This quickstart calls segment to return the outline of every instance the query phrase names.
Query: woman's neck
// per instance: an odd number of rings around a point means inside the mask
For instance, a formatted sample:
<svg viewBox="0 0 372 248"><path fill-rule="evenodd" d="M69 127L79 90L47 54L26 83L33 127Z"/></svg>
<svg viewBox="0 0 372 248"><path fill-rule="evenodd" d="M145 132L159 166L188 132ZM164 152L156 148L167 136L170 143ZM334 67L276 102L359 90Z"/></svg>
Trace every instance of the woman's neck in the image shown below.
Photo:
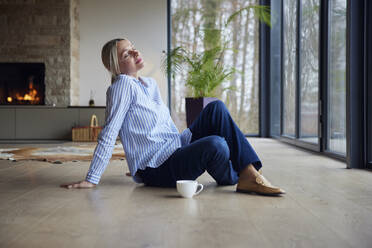
<svg viewBox="0 0 372 248"><path fill-rule="evenodd" d="M137 75L137 73L133 74L129 74L127 75L135 78L138 80L139 78Z"/></svg>

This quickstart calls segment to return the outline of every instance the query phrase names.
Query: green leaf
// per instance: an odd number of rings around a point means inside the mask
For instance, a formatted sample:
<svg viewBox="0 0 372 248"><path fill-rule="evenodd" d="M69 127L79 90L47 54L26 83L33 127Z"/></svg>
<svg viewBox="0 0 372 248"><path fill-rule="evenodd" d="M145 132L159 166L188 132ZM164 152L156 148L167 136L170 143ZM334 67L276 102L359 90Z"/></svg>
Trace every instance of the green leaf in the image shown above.
<svg viewBox="0 0 372 248"><path fill-rule="evenodd" d="M225 25L226 26L238 16L242 14L243 12L247 12L248 15L249 13L250 12L248 11L253 10L255 18L264 23L270 27L271 27L271 21L270 8L269 6L259 5L249 5L243 8L242 8L230 15Z"/></svg>

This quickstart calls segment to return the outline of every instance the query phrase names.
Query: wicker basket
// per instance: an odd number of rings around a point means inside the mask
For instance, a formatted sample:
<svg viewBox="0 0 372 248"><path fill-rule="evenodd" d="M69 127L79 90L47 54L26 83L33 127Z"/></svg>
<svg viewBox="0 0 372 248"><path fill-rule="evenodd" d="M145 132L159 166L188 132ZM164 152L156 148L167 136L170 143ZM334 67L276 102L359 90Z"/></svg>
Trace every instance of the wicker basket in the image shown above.
<svg viewBox="0 0 372 248"><path fill-rule="evenodd" d="M72 128L72 141L89 142L97 141L98 136L102 129L103 128L98 126L98 121L96 115L92 115L91 120L90 126L82 127L76 127Z"/></svg>

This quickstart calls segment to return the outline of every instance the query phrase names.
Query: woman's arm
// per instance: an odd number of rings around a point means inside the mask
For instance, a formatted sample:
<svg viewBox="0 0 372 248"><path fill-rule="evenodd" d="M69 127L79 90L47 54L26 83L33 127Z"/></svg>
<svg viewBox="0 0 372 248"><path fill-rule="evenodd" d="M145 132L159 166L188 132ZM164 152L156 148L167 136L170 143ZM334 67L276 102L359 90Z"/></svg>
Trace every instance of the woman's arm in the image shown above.
<svg viewBox="0 0 372 248"><path fill-rule="evenodd" d="M120 129L121 129L124 119L133 99L133 95L130 78L126 76L121 76L118 81L110 86L107 92L106 101L106 116L105 125L98 138L98 143L95 149L92 161L86 177L83 181L65 184L62 184L61 187L70 188L91 188L98 184L103 173L107 166L112 155L113 148Z"/></svg>

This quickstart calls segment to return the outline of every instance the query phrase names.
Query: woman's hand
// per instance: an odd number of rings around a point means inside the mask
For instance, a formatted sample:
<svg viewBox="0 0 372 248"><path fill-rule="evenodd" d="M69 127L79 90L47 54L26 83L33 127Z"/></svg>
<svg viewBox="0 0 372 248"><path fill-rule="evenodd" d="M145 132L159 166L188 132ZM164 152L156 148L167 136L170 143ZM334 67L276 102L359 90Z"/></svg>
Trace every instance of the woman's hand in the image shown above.
<svg viewBox="0 0 372 248"><path fill-rule="evenodd" d="M64 184L60 185L60 187L67 188L67 189L74 188L92 188L96 186L95 184L89 182L84 180L84 181L77 182Z"/></svg>

